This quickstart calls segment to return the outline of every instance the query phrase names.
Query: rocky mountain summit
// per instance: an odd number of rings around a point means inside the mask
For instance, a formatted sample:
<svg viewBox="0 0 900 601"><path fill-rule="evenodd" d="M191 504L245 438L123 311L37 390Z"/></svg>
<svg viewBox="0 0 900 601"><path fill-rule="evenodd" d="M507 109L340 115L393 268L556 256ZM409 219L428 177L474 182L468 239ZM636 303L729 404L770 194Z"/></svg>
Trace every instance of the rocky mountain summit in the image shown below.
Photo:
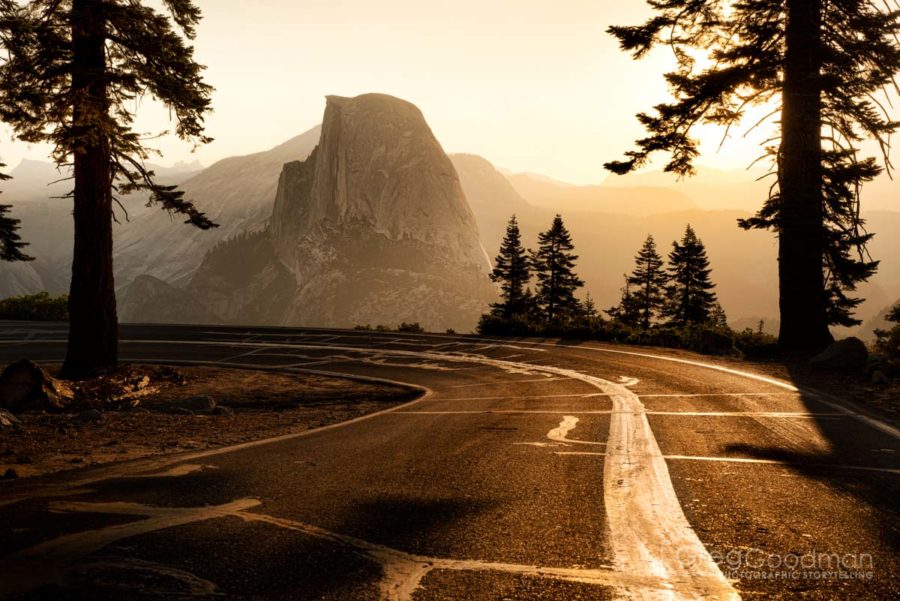
<svg viewBox="0 0 900 601"><path fill-rule="evenodd" d="M228 240L209 254L192 279L188 290L225 321L344 327L415 321L432 330L451 328L466 331L473 329L481 312L497 294L487 276L491 264L481 245L477 224L461 187L456 170L431 131L417 106L387 95L369 94L354 98L328 97L318 146L306 160L287 162L281 172L268 230Z"/></svg>

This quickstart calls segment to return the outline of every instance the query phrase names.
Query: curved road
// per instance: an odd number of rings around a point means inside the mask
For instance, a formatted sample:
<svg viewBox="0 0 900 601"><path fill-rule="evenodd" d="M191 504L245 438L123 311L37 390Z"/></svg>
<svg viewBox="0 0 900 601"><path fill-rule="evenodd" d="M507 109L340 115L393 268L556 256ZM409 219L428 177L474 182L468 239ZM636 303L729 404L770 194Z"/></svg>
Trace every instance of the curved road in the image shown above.
<svg viewBox="0 0 900 601"><path fill-rule="evenodd" d="M900 594L900 432L839 402L767 377L617 346L345 331L183 326L122 326L122 356L129 361L165 360L326 372L401 382L422 389L421 398L390 410L306 433L209 451L143 460L0 485L0 598L59 599L389 599L400 600L575 599L898 598ZM0 360L62 358L65 326L1 323Z"/></svg>

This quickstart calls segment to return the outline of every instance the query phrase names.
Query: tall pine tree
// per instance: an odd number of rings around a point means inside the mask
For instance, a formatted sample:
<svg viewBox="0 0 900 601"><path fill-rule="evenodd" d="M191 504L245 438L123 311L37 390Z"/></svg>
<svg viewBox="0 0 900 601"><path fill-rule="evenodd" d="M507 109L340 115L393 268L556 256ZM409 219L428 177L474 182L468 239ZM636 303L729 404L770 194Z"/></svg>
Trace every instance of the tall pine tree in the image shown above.
<svg viewBox="0 0 900 601"><path fill-rule="evenodd" d="M706 123L724 126L727 132L741 123L750 106L775 107L767 117L777 130L765 152L772 160L773 185L769 197L756 217L742 222L742 227L767 228L777 231L779 246L779 299L781 314L780 344L785 348L812 349L832 341L828 323L850 323L857 300L847 296L878 267L865 250L870 239L859 211L860 187L882 171L874 158L859 156L865 138L876 140L888 165L889 137L899 126L876 95L894 86L893 77L900 69L900 14L894 3L863 0L800 0L723 2L719 0L650 1L655 14L641 26L609 28L624 50L641 59L655 46L671 48L677 61L675 70L665 76L675 100L655 106L655 113L637 115L649 133L625 159L605 165L614 173L626 173L646 164L651 154L659 150L672 155L664 170L681 176L693 174L693 161L699 153L697 140L691 137L696 125ZM693 58L698 50L707 52L712 64L702 65Z"/></svg>
<svg viewBox="0 0 900 601"><path fill-rule="evenodd" d="M670 284L667 289L668 299L664 309L664 315L668 317L673 325L682 326L709 322L717 303L716 295L712 290L715 286L710 280L711 271L705 248L702 242L696 235L692 227L688 225L680 243L677 241L673 242L673 249L669 255L669 266Z"/></svg>
<svg viewBox="0 0 900 601"><path fill-rule="evenodd" d="M513 315L527 313L527 304L530 300L530 294L526 294L526 288L531 277L529 257L521 243L521 237L515 214L508 222L504 239L501 244L499 253L495 260L495 265L490 277L494 282L499 283L501 288L502 302L493 304L492 308L495 315L509 319Z"/></svg>
<svg viewBox="0 0 900 601"><path fill-rule="evenodd" d="M0 260L12 262L13 261L28 261L33 259L25 254L22 249L26 246L18 233L20 221L7 215L11 208L10 205L0 204ZM4 173L0 173L0 181L8 180L10 177ZM0 164L0 169L6 165Z"/></svg>
<svg viewBox="0 0 900 601"><path fill-rule="evenodd" d="M536 299L549 322L578 314L580 307L579 301L575 298L574 293L583 283L574 272L575 261L579 258L571 252L575 247L560 215L556 215L549 230L540 234L538 250L533 254L532 263L538 283Z"/></svg>
<svg viewBox="0 0 900 601"><path fill-rule="evenodd" d="M140 0L0 0L0 39L5 61L0 67L0 119L10 126L16 138L29 143L50 143L53 147L53 158L59 167L72 166L74 177L73 201L74 247L69 305L70 320L68 349L62 376L77 379L117 365L118 333L112 259L113 203L119 201L116 195L142 190L150 191L150 201L172 213L184 215L186 222L205 230L215 225L174 187L158 184L144 162L150 155L142 136L132 129L135 108L142 97L151 96L167 107L176 120L175 132L180 138L202 144L210 140L203 134L203 119L210 107L211 86L204 84L190 44L202 14L191 0L161 0L163 12Z"/></svg>
<svg viewBox="0 0 900 601"><path fill-rule="evenodd" d="M635 288L632 294L634 306L639 315L638 324L645 328L650 326L654 318L661 314L666 302L665 292L668 281L668 277L664 268L663 261L658 253L655 241L652 235L648 236L635 259L635 268L627 283Z"/></svg>

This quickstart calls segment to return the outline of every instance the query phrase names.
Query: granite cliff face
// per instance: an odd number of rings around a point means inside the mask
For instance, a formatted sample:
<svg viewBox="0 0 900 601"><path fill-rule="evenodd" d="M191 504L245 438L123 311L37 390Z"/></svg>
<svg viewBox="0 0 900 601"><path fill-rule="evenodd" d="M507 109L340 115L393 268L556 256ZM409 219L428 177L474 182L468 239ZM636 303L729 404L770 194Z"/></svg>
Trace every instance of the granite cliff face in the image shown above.
<svg viewBox="0 0 900 601"><path fill-rule="evenodd" d="M220 319L189 293L174 287L159 279L148 275L140 275L129 284L119 300L119 317L122 322L139 323L181 323L198 324L217 323Z"/></svg>
<svg viewBox="0 0 900 601"><path fill-rule="evenodd" d="M286 163L280 176L266 242L271 245L266 264L247 271L241 261L258 261L262 254L234 253L235 259L214 267L208 257L191 281L190 290L221 315L240 320L244 312L236 310L243 302L240 290L259 289L246 278L251 273L269 272L267 284L278 288L267 309L272 324L346 327L363 324L395 325L402 321L417 321L429 329L473 330L479 316L497 293L487 277L490 263L481 245L477 225L452 163L439 145L418 108L408 102L385 95L369 94L354 98L328 97L319 145L306 160ZM230 286L217 286L216 299L209 294L213 281L230 281ZM295 287L286 304L288 273Z"/></svg>

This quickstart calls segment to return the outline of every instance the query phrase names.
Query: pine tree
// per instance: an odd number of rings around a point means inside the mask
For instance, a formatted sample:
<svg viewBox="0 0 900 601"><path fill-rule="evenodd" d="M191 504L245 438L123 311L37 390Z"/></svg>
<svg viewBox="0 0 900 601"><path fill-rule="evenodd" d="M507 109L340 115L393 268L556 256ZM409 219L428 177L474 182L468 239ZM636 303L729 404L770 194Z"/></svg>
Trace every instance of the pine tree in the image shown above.
<svg viewBox="0 0 900 601"><path fill-rule="evenodd" d="M722 330L729 330L726 313L718 300L714 305L711 312L709 322L714 328Z"/></svg>
<svg viewBox="0 0 900 601"><path fill-rule="evenodd" d="M599 317L599 313L596 307L596 304L591 294L587 293L584 301L581 308L582 315L586 318L590 320Z"/></svg>
<svg viewBox="0 0 900 601"><path fill-rule="evenodd" d="M521 243L521 236L515 215L513 215L507 224L506 233L495 261L495 266L490 276L493 281L500 284L503 302L493 304L492 308L495 315L509 318L517 314L524 314L528 308L526 303L530 300L530 294L526 296L526 287L531 277L529 257Z"/></svg>
<svg viewBox="0 0 900 601"><path fill-rule="evenodd" d="M11 262L14 261L29 261L33 258L24 254L22 250L27 244L21 241L21 238L18 232L20 221L6 215L11 210L11 205L0 204L0 260ZM0 172L0 181L10 180L10 176ZM0 164L0 169L6 165Z"/></svg>
<svg viewBox="0 0 900 601"><path fill-rule="evenodd" d="M551 323L561 318L578 314L579 304L573 293L584 284L573 271L578 256L571 253L574 248L570 235L566 228L560 215L556 215L550 228L539 235L539 246L532 258L532 264L538 283L536 299L540 307L544 310L547 321Z"/></svg>
<svg viewBox="0 0 900 601"><path fill-rule="evenodd" d="M641 311L636 301L636 297L631 292L631 285L629 275L623 274L624 286L621 290L622 295L618 305L604 311L613 319L625 325L633 327L637 326L641 320Z"/></svg>
<svg viewBox="0 0 900 601"><path fill-rule="evenodd" d="M202 13L191 0L162 0L163 13L139 0L0 0L0 40L5 61L0 67L0 119L10 126L16 138L28 143L47 143L53 146L53 158L59 167L71 165L74 176L73 202L74 246L69 310L70 314L69 343L62 376L77 379L117 365L118 334L112 260L113 203L122 195L139 190L150 191L150 202L186 218L186 222L205 230L215 225L174 187L158 184L144 163L150 154L142 135L132 129L138 99L148 95L161 102L175 118L175 132L180 138L202 144L210 140L203 133L203 119L209 108L212 89L201 80L202 67L193 60L193 48L185 41L193 39Z"/></svg>
<svg viewBox="0 0 900 601"><path fill-rule="evenodd" d="M669 266L670 284L667 289L668 301L663 312L674 326L707 323L716 304L716 295L712 290L715 286L710 280L711 271L705 248L702 242L696 235L692 227L688 225L681 242L673 242L673 249L669 256Z"/></svg>
<svg viewBox="0 0 900 601"><path fill-rule="evenodd" d="M645 328L649 328L652 320L662 312L666 301L665 293L668 282L668 277L664 269L663 261L657 251L655 241L652 235L649 235L635 258L636 266L628 280L629 285L634 286L633 302L639 314L638 324Z"/></svg>
<svg viewBox="0 0 900 601"><path fill-rule="evenodd" d="M896 324L890 329L875 331L876 339L876 350L885 355L888 360L893 362L900 361L900 304L896 304L888 313L886 317L887 321Z"/></svg>
<svg viewBox="0 0 900 601"><path fill-rule="evenodd" d="M893 77L900 69L900 13L890 2L805 0L721 2L717 0L676 0L650 3L656 14L640 26L609 28L624 50L641 59L656 45L672 48L678 66L666 76L675 100L655 107L656 114L637 115L650 134L637 142L637 149L626 153L626 160L607 163L608 170L623 174L645 165L652 152L663 151L672 155L664 170L682 176L692 174L699 143L691 135L696 125L707 123L726 127L726 134L741 123L749 107L778 103L767 118L777 128L772 143L763 152L771 159L774 182L768 199L756 217L740 222L743 228L770 228L778 234L781 325L779 341L784 348L809 349L823 346L832 340L828 323L847 323L858 300L846 297L878 267L864 249L872 236L865 231L859 208L859 189L882 171L874 158L860 157L860 146L866 137L879 143L886 165L890 136L899 126L875 95L893 86ZM706 51L713 65L701 66L691 55L698 50Z"/></svg>

